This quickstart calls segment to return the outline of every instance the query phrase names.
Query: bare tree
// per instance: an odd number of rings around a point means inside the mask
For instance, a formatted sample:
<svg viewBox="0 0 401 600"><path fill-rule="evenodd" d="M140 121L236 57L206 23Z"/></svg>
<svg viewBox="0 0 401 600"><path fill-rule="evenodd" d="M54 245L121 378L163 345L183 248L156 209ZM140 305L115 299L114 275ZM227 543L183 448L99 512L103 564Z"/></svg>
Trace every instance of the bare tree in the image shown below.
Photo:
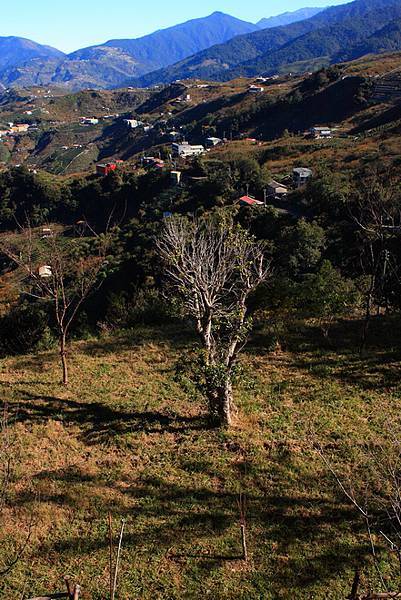
<svg viewBox="0 0 401 600"><path fill-rule="evenodd" d="M390 178L384 186L377 176L367 182L363 190L356 195L352 212L352 217L358 228L361 241L360 248L360 263L363 271L367 277L367 283L365 293L365 316L362 330L360 352L363 353L366 347L370 323L375 305L379 313L381 306L387 310L389 306L389 294L393 281L399 282L399 266L394 250L394 240L401 235L401 209L398 185Z"/></svg>
<svg viewBox="0 0 401 600"><path fill-rule="evenodd" d="M35 231L29 224L19 229L18 233L2 236L0 240L0 251L8 257L18 268L19 276L17 283L20 292L31 297L51 302L57 326L63 385L68 385L67 341L71 326L80 308L91 292L103 281L99 276L105 264L105 259L109 241L108 235L99 236L94 234L88 239L70 237L65 231L57 231L47 228L48 234L43 236L40 229Z"/></svg>
<svg viewBox="0 0 401 600"><path fill-rule="evenodd" d="M165 263L165 272L170 285L170 291L179 299L183 313L193 320L205 351L204 369L205 389L212 417L227 425L231 425L234 405L232 385L233 371L239 354L246 342L252 321L248 318L247 301L250 295L268 276L270 270L265 258L263 245L256 241L248 232L233 224L232 220L209 217L191 221L184 217L171 217L165 221L164 228L157 242L158 250Z"/></svg>
<svg viewBox="0 0 401 600"><path fill-rule="evenodd" d="M17 440L11 429L10 414L7 403L2 406L2 412L0 416L0 531L5 523L2 523L4 515L4 510L8 504L12 480L15 473L15 467L17 459ZM6 576L18 563L29 546L32 530L33 521L32 516L28 525L27 533L24 540L20 542L13 539L7 547L6 557L0 566L0 577Z"/></svg>
<svg viewBox="0 0 401 600"><path fill-rule="evenodd" d="M399 581L401 577L401 443L399 433L394 432L394 425L390 422L387 427L390 433L383 444L378 444L376 440L366 444L366 448L360 457L352 463L341 467L336 466L336 457L325 450L319 443L315 444L315 448L346 498L349 500L361 517L365 526L370 551L381 585L384 590L383 595L369 595L365 598L393 597L393 593L388 591L389 585ZM387 551L388 557L394 556L396 561L389 560L392 569L386 571L391 573L391 582L383 573L383 548ZM355 592L353 598L360 598Z"/></svg>

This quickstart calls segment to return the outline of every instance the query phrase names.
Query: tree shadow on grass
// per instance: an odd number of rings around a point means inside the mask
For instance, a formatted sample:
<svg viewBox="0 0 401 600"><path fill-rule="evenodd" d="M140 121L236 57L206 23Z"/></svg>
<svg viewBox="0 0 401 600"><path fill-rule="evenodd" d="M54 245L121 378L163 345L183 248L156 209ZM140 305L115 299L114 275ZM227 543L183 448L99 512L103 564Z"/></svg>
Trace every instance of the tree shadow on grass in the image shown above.
<svg viewBox="0 0 401 600"><path fill-rule="evenodd" d="M128 500L134 500L130 509L125 502L119 505L115 498L112 506L106 502L98 511L96 518L106 521L108 509L112 511L114 519L122 517L127 519L124 547L125 554L141 555L143 561L147 555L157 560L178 562L188 569L195 564L206 573L228 561L241 560L241 543L236 493L215 491L205 487L196 488L171 483L164 479L154 481L150 479L123 489ZM248 545L254 572L265 573L271 586L307 588L315 583L333 580L346 570L351 570L369 554L368 539L364 545L358 537L350 543L349 537L341 538L345 522L359 535L363 526L356 518L353 508L337 504L312 493L301 496L282 494L252 494L248 495ZM87 537L81 535L48 540L39 548L44 557L57 553L66 561L78 555L85 556L99 551L107 553L108 541L106 533L101 535L98 529L90 527ZM56 477L72 486L70 473L48 473L52 480ZM310 484L316 486L318 482L314 481ZM115 484L109 485L115 490Z"/></svg>
<svg viewBox="0 0 401 600"><path fill-rule="evenodd" d="M148 327L141 327L109 337L105 337L85 342L81 347L81 351L92 356L102 356L123 351L137 351L147 344L158 345L167 345L175 350L182 350L188 347L189 344L193 344L197 339L193 329L182 324L154 328Z"/></svg>
<svg viewBox="0 0 401 600"><path fill-rule="evenodd" d="M400 375L401 349L399 341L401 337L401 321L398 316L372 318L370 330L369 343L364 356L359 355L360 334L363 322L359 320L340 320L331 326L330 341L324 340L322 333L318 327L304 324L292 329L283 339L283 348L293 353L288 366L308 372L317 378L333 380L337 379L347 384L355 385L365 390L390 390L400 387ZM268 335L258 331L247 347L247 351L252 355L259 356L271 341Z"/></svg>
<svg viewBox="0 0 401 600"><path fill-rule="evenodd" d="M48 422L49 418L66 424L79 425L82 429L82 438L87 443L94 444L112 440L113 437L137 432L152 433L182 433L210 429L211 426L207 420L201 416L186 416L177 414L173 412L165 413L154 411L129 411L114 409L100 402L81 402L49 396L37 395L27 391L19 390L17 396L9 406L15 406L15 420L19 422L38 423ZM0 402L0 406L6 402Z"/></svg>
<svg viewBox="0 0 401 600"><path fill-rule="evenodd" d="M377 391L382 392L401 391L400 368L401 355L397 352L389 352L373 356L361 358L357 356L338 357L330 353L319 357L299 357L291 363L293 367L302 370L307 371L316 377L326 381L329 377L330 380L336 379L344 383L359 387L361 389L368 391Z"/></svg>

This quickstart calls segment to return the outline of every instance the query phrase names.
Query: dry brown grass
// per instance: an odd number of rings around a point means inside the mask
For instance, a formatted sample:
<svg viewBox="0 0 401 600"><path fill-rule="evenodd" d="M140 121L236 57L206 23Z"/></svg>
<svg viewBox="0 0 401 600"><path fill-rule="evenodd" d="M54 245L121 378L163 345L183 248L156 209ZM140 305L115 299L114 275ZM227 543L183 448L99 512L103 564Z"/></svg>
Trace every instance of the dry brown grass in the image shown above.
<svg viewBox="0 0 401 600"><path fill-rule="evenodd" d="M398 357L380 348L362 363L350 349L318 349L314 332L302 349L289 339L286 352L267 353L264 334L259 334L244 357L249 381L236 391L240 414L231 432L210 429L204 417L206 411L201 399L189 399L174 381L172 368L176 357L192 343L183 336L175 338L169 330L141 330L129 338L116 336L74 343L71 359L71 388L65 389L58 382L57 356L51 352L2 360L0 375L1 398L12 406L21 457L16 462L16 475L1 535L4 542L16 536L22 541L33 513L34 520L31 544L22 561L1 585L3 597L17 598L23 589L38 592L60 588L61 577L66 573L84 586L84 598L105 599L108 579L107 514L112 511L116 532L121 517L127 520L119 597L124 599L177 598L254 598L342 598L349 592L354 564L369 555L361 524L343 500L310 445L310 432L314 429L325 442L347 441L339 456L347 459L349 445L357 447L382 426L385 419L398 414ZM250 564L240 561L237 496L242 489L248 496ZM0 559L4 559L8 544L1 545Z"/></svg>

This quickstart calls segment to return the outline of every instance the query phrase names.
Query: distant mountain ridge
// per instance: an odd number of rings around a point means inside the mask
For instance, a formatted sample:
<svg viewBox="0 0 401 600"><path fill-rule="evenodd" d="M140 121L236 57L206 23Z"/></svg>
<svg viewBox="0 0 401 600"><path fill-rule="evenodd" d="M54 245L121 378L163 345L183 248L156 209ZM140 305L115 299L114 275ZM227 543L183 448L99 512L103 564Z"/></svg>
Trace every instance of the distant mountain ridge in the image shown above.
<svg viewBox="0 0 401 600"><path fill-rule="evenodd" d="M280 26L289 25L289 24L308 19L323 11L327 7L305 7L307 8L302 8L295 11L287 12L283 13L279 15L261 19L257 24L261 29L271 28Z"/></svg>
<svg viewBox="0 0 401 600"><path fill-rule="evenodd" d="M19 37L11 36L6 37L0 37L0 71L23 63L29 60L38 58L45 59L61 58L65 56L63 52L49 46L39 44L31 40Z"/></svg>
<svg viewBox="0 0 401 600"><path fill-rule="evenodd" d="M269 75L280 72L305 72L314 68L351 58L355 58L371 51L375 52L387 49L396 50L401 48L401 40L397 30L397 24L401 18L401 0L356 0L347 4L327 8L310 18L284 26L270 28L236 37L223 44L214 46L169 67L146 75L132 81L133 85L146 86L190 78L224 81L241 76Z"/></svg>
<svg viewBox="0 0 401 600"><path fill-rule="evenodd" d="M145 87L190 78L222 81L241 76L269 75L289 72L300 73L336 62L353 59L368 53L377 53L401 49L401 0L355 0L346 4L324 8L306 8L265 19L253 24L220 12L215 12L204 18L196 19L135 39L115 39L99 45L81 49L67 55L53 48L20 38L0 38L0 86L21 88L36 85L57 85L74 91L87 88L108 89L129 86Z"/></svg>
<svg viewBox="0 0 401 600"><path fill-rule="evenodd" d="M220 12L216 12L206 17L192 20L136 39L111 40L103 44L82 49L67 55L58 52L46 54L38 51L22 61L14 60L2 68L0 62L0 81L5 85L21 86L55 84L62 85L75 89L86 87L97 87L104 88L117 86L129 77L134 77L171 64L218 43L223 43L235 36L252 32L258 30L258 26Z"/></svg>

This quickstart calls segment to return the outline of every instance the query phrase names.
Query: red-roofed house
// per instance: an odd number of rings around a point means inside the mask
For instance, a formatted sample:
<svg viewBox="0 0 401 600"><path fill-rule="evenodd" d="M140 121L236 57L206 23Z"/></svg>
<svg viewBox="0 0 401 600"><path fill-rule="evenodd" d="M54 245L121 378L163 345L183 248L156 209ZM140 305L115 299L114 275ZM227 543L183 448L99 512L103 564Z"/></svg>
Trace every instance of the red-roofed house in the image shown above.
<svg viewBox="0 0 401 600"><path fill-rule="evenodd" d="M117 167L116 163L108 163L104 164L100 164L96 165L96 173L99 175L105 176L109 174L110 172L114 171L118 168Z"/></svg>
<svg viewBox="0 0 401 600"><path fill-rule="evenodd" d="M242 206L246 206L263 205L264 203L252 197L245 195L240 198L237 202L238 203Z"/></svg>

